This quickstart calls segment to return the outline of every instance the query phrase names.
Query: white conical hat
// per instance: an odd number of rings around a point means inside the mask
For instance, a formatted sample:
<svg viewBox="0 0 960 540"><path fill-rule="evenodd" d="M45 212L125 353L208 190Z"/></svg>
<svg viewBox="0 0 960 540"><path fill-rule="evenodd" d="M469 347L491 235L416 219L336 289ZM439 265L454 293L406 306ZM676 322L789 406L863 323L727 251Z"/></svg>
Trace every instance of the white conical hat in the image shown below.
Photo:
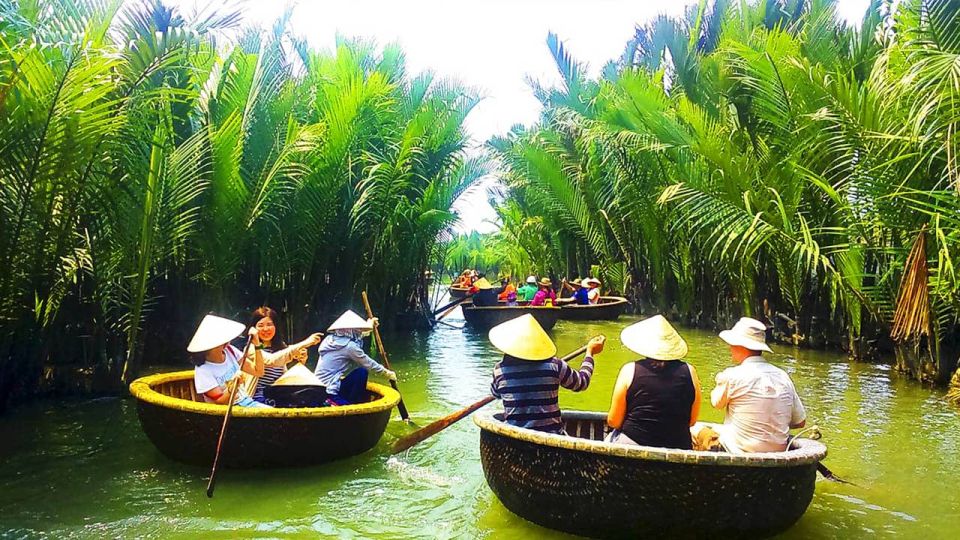
<svg viewBox="0 0 960 540"><path fill-rule="evenodd" d="M492 344L502 352L518 359L538 361L551 358L557 353L557 348L550 338L532 315L528 313L495 326L489 332L489 338Z"/></svg>
<svg viewBox="0 0 960 540"><path fill-rule="evenodd" d="M206 315L198 327L186 350L191 353L206 351L225 344L244 332L245 326L241 323L224 318L212 315Z"/></svg>
<svg viewBox="0 0 960 540"><path fill-rule="evenodd" d="M688 346L683 339L662 315L657 315L626 327L621 333L621 341L629 349L647 358L659 360L677 360L685 357L688 352Z"/></svg>
<svg viewBox="0 0 960 540"><path fill-rule="evenodd" d="M373 329L372 325L367 321L351 310L347 310L327 329L329 333L335 330L355 330L368 331Z"/></svg>
<svg viewBox="0 0 960 540"><path fill-rule="evenodd" d="M284 374L273 383L273 386L323 386L315 374L302 364L296 363Z"/></svg>

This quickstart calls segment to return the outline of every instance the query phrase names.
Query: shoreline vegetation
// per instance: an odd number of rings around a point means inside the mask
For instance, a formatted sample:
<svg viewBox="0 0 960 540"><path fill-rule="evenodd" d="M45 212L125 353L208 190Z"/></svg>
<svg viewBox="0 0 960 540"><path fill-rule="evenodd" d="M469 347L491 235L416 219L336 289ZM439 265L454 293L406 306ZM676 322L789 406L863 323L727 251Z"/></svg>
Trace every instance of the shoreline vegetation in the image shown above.
<svg viewBox="0 0 960 540"><path fill-rule="evenodd" d="M206 12L189 19L157 0L105 3L94 0L41 0L0 6L0 191L0 299L3 303L0 343L0 410L39 393L117 393L146 366L181 357L187 334L208 311L235 318L264 303L282 310L287 337L312 331L367 292L385 323L409 327L425 322L431 300L426 270L453 260L453 202L480 178L496 171L504 185L493 192L501 229L473 243L502 273L601 278L605 289L624 293L641 314L660 312L687 325L709 328L726 326L743 314L767 320L783 340L804 346L841 349L857 360L893 359L897 369L916 379L943 385L954 377L953 399L960 403L960 287L956 267L960 259L960 0L872 1L860 26L846 27L828 0L703 1L678 19L659 17L639 27L622 54L593 79L555 34L546 39L563 81L557 88L530 84L544 107L539 123L490 139L480 153L472 150L463 122L480 98L475 90L427 74L408 73L400 47L341 37L334 51L316 51L288 30L289 12L265 30L245 26L238 11Z"/></svg>
<svg viewBox="0 0 960 540"><path fill-rule="evenodd" d="M643 314L661 313L689 325L718 329L745 315L766 320L786 342L821 348L839 348L858 360L892 358L897 369L915 379L943 385L954 377L953 400L960 399L957 363L960 352L960 284L955 266L960 262L960 75L960 1L936 0L872 1L860 26L846 27L829 1L735 2L718 0L692 7L683 19L658 18L639 27L620 58L607 64L595 80L554 34L546 40L564 82L555 88L533 87L544 108L539 123L490 140L488 146L505 166L505 189L497 196L501 230L478 243L497 249L513 246L522 253L504 256L501 260L529 259L540 276L599 276L608 290L623 291Z"/></svg>

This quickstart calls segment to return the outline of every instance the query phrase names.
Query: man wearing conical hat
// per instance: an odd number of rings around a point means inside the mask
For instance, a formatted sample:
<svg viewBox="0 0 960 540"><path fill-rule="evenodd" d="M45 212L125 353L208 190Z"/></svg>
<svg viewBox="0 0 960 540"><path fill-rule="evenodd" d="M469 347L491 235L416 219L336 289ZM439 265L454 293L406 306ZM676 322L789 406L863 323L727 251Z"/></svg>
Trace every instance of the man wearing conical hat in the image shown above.
<svg viewBox="0 0 960 540"><path fill-rule="evenodd" d="M723 371L716 376L716 386L710 395L713 407L725 411L724 425L718 427L721 443L730 452L777 452L786 450L790 429L804 427L806 415L803 405L788 374L767 362L761 353L772 352L766 342L766 326L758 320L745 317L740 319L732 329L723 331L718 336L729 345L734 366Z"/></svg>
<svg viewBox="0 0 960 540"><path fill-rule="evenodd" d="M621 334L621 340L626 347L645 358L624 365L616 381L607 422L614 430L606 440L617 443L692 450L690 427L696 423L699 414L701 394L700 384L695 368L681 360L688 352L687 344L662 315L657 315L626 327Z"/></svg>
<svg viewBox="0 0 960 540"><path fill-rule="evenodd" d="M258 347L260 343L257 327L249 328L250 347L245 354L229 342L244 332L245 326L238 322L208 314L201 322L187 348L195 365L194 382L196 393L203 396L206 403L228 404L230 395L230 382L241 376L241 371L260 378L264 373L264 360ZM238 406L251 407L270 407L252 399L241 383L237 390L234 404Z"/></svg>
<svg viewBox="0 0 960 540"><path fill-rule="evenodd" d="M597 337L590 341L585 357L579 370L575 370L565 362L555 358L556 346L532 315L526 314L491 328L489 335L490 342L504 354L503 359L495 365L490 393L503 400L504 420L511 425L552 433L564 434L558 399L559 387L563 387L576 392L586 390L589 386L594 367L594 356L603 351L604 337Z"/></svg>
<svg viewBox="0 0 960 540"><path fill-rule="evenodd" d="M598 304L601 296L600 291L601 282L597 279L587 277L582 282L582 286L587 289L587 295L589 304Z"/></svg>
<svg viewBox="0 0 960 540"><path fill-rule="evenodd" d="M329 405L344 405L369 401L369 396L366 390L367 381L369 372L377 373L391 380L396 381L396 374L371 358L363 351L362 340L364 335L372 331L379 321L375 318L365 320L349 309L328 328L328 334L319 345L320 359L314 373L325 387Z"/></svg>

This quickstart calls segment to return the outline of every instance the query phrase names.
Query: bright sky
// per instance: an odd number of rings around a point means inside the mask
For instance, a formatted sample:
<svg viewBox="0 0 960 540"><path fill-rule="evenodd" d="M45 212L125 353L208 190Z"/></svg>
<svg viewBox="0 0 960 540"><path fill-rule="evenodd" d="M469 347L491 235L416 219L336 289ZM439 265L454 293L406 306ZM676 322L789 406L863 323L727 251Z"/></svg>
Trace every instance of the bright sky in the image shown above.
<svg viewBox="0 0 960 540"><path fill-rule="evenodd" d="M515 123L530 125L537 120L541 108L524 80L527 75L547 84L558 81L559 76L545 43L548 31L556 32L577 60L587 63L590 75L597 75L607 61L619 57L636 26L660 13L678 15L697 0L489 0L466 2L459 0L404 0L299 1L252 0L240 3L248 23L269 25L289 6L293 6L292 31L306 38L313 48L333 50L336 35L373 39L381 45L397 41L406 54L408 71L412 74L431 69L438 76L457 80L480 91L484 98L467 119L466 124L476 144L481 144L492 135L504 133ZM494 213L487 203L485 189L481 185L462 197L455 206L461 214L460 230L493 230ZM840 0L838 12L850 22L860 19L870 0ZM197 0L166 0L188 14L199 6L209 9L238 3Z"/></svg>

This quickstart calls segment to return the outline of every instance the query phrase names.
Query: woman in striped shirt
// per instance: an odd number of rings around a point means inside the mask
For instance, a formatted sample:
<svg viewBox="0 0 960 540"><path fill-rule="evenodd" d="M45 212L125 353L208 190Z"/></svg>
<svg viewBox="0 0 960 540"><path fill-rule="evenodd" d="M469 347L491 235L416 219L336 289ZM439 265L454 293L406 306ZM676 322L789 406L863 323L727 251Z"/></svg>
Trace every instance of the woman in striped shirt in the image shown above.
<svg viewBox="0 0 960 540"><path fill-rule="evenodd" d="M262 306L251 312L250 325L256 327L259 333L264 361L264 374L258 378L253 393L253 399L258 402L273 405L264 395L264 389L270 386L286 372L288 363L295 359L304 364L307 359L307 348L318 344L321 340L322 334L314 333L304 340L291 346L287 346L283 339L278 335L276 324L279 319L277 312L269 307Z"/></svg>
<svg viewBox="0 0 960 540"><path fill-rule="evenodd" d="M511 425L557 434L564 434L558 399L559 387L563 387L576 392L586 390L589 386L594 367L594 357L603 350L604 338L600 335L589 342L586 355L578 371L556 357L556 347L532 315L527 314L494 327L489 334L490 342L505 355L503 359L495 365L491 390L494 396L503 400L504 420Z"/></svg>

